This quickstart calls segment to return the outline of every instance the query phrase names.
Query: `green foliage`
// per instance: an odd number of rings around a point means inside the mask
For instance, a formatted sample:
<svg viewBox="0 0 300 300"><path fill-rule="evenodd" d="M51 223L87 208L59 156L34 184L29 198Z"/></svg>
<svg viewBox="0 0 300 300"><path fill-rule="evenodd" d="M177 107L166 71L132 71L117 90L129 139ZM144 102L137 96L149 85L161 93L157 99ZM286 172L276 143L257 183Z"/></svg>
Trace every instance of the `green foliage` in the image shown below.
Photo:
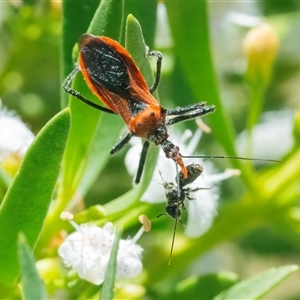
<svg viewBox="0 0 300 300"><path fill-rule="evenodd" d="M1 255L0 262L1 269L0 282L6 286L12 286L16 281L20 271L17 253L17 244L19 232L23 232L31 248L35 246L41 232L53 195L54 190L60 170L61 162L70 126L70 110L66 109L50 120L37 136L35 140L29 148L20 168L7 192L0 209L0 238L2 246L0 250Z"/></svg>
<svg viewBox="0 0 300 300"><path fill-rule="evenodd" d="M21 268L23 287L24 299L48 299L47 293L46 293L44 285L35 267L35 260L32 251L27 243L26 239L24 235L20 234L19 236L18 251Z"/></svg>
<svg viewBox="0 0 300 300"><path fill-rule="evenodd" d="M118 250L120 237L122 232L118 231L116 235L114 240L110 258L107 271L105 277L105 281L104 281L100 300L101 299L105 300L106 299L113 299L114 297L115 275L116 277L117 260Z"/></svg>
<svg viewBox="0 0 300 300"><path fill-rule="evenodd" d="M188 278L183 281L178 283L175 288L173 294L170 298L175 299L192 299L196 294L199 299L212 299L218 292L226 290L230 287L235 285L237 283L238 279L236 274L227 272L218 272L220 273L210 274L198 277L194 276Z"/></svg>
<svg viewBox="0 0 300 300"><path fill-rule="evenodd" d="M215 300L228 299L259 299L263 296L273 288L279 283L292 273L298 270L300 267L293 265L291 266L286 266L275 269L271 269L256 275L247 280L245 280L236 284L232 287L213 298Z"/></svg>
<svg viewBox="0 0 300 300"><path fill-rule="evenodd" d="M0 54L5 53L8 62L0 62L0 91L6 106L17 101L18 95L36 88L47 105L58 104L58 94L61 93L60 107L70 106L58 114L43 127L28 150L15 177L11 178L0 165L0 194L3 198L0 213L0 298L21 298L16 286L20 280L24 284L24 298L45 298L43 285L34 267L34 260L51 259L58 261L57 249L61 242L61 231L72 232L69 224L60 220L60 213L66 209L74 211L76 223L94 223L100 226L109 221L124 229L125 237L137 231L139 215L146 213L153 221L152 232L145 234L139 243L144 247L143 257L144 271L139 277L115 284L117 248L116 244L103 286L93 286L79 279L77 275L52 265L48 270L38 270L47 286L47 271L57 270L55 279L51 278L51 291L64 289L67 298L99 298L112 299L120 296L132 299L259 299L274 289L280 283L299 268L295 265L281 266L259 273L245 280L237 278L248 273L247 253L240 250L234 241L259 228L269 228L288 241L298 260L300 224L299 196L300 156L299 147L291 145L282 158L285 164L267 164L257 169L253 163L240 160L228 160L216 163L221 170L230 166L242 170L241 180L233 180L220 189L221 200L216 219L205 234L195 239L184 238L179 225L171 266L167 264L173 221L168 218L155 219L164 207L140 202L150 183L157 163L158 147L151 145L141 183L132 187L127 184L131 179L125 173L123 165L125 148L111 160L108 152L115 145L125 126L120 117L95 110L65 93L58 87L77 61L77 42L82 32L108 36L123 44L141 70L150 87L154 78L150 62L146 55L146 44L154 49L156 36L161 28L156 28L157 14L157 1L134 1L102 0L100 4L94 1L75 1L65 0L60 8L27 2L19 8L8 7L4 24L12 29L11 37L18 42L15 52L9 47L0 45ZM212 129L212 137L205 136L200 148L207 153L237 155L236 137L241 130L249 132L247 152L251 157L255 124L264 111L289 108L288 100L298 95L291 84L299 71L300 58L292 55L289 62L279 58L273 66L274 78L269 77L259 91L245 80L241 71L238 75L225 73L233 70L234 61L224 61L223 53L231 41L231 37L219 32L218 38L227 40L224 49L215 49L217 43L212 32L218 20L215 16L216 7L204 1L181 2L165 1L173 44L161 49L164 55L162 81L155 98L160 100L162 106L170 108L203 101L216 105L216 112L204 118ZM198 267L199 257L215 248L220 249L225 241L241 255L233 255L234 265L238 266L238 274L221 271L227 267L220 262L217 268ZM57 40L57 34L50 30L61 12L62 18L60 69L61 80L54 76L48 80L51 92L43 90L44 76L40 79L37 72L50 74L59 72L52 60L58 45L46 39ZM269 17L268 21L277 30L281 44L292 36L292 29L300 17L297 11L292 18L279 12L278 16ZM96 103L100 103L88 88L79 71L72 83L72 88ZM42 33L31 45L32 53L24 51L30 32L36 32L33 28L39 28ZM29 69L20 62L33 60L34 85ZM263 231L258 231L261 250L266 248ZM287 252L286 257L293 263L297 259ZM93 195L98 205L88 206ZM283 79L278 75L283 68L287 75ZM74 204L74 198L83 203L86 207ZM23 77L26 88L18 87ZM22 238L17 242L21 231L29 245ZM185 127L196 127L190 121ZM274 247L274 255L278 255L278 247ZM247 252L252 249L248 239ZM243 28L238 34L245 37ZM4 31L8 40L9 30ZM269 136L275 130L270 127ZM212 273L201 276L207 270ZM295 139L298 123L296 119ZM274 103L280 97L281 103ZM15 23L19 31L13 29ZM156 189L164 189L159 184ZM34 249L34 259L30 248Z"/></svg>

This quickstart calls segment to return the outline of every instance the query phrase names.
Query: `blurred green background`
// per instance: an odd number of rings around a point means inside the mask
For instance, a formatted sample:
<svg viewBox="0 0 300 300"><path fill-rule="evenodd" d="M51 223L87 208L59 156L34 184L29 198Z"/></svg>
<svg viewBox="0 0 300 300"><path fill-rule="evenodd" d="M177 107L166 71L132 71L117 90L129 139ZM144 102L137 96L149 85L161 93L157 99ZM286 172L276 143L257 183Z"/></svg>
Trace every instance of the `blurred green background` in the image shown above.
<svg viewBox="0 0 300 300"><path fill-rule="evenodd" d="M210 2L208 6L212 51L219 83L219 90L224 108L234 124L234 129L239 133L246 127L245 121L249 108L249 92L244 79L246 62L242 49L242 42L249 28L244 23L246 17L238 14L246 14L266 17L269 23L275 28L280 40L279 51L275 62L272 80L265 93L263 111L289 111L292 120L300 105L300 1L285 1L275 2L270 0L261 2ZM60 110L61 81L60 76L61 8L61 3L56 1L0 1L0 98L5 106L18 112L34 133L38 132L48 120ZM236 240L223 244L204 258L196 262L205 270L207 261L214 261L215 271L224 269L237 272L243 279L270 267L291 263L299 263L299 243L270 227L253 229ZM210 103L210 99L198 99L190 88L189 83L178 60L174 58L173 47L180 47L171 43L165 43L168 37L162 34L159 27L148 26L149 22L154 24L156 15L147 15L147 11L153 11L156 1L143 1L142 8L133 1L125 1L125 16L131 12L139 21L144 31L146 43L153 49L161 50L165 58L163 64L163 79L159 87L160 98L163 105L167 107L202 101ZM97 204L101 198L101 205L123 194L131 188L131 179L124 166L124 158L126 151L121 151L118 155L111 158L96 182L84 199L87 205ZM221 186L221 201L228 202L241 196L245 188L239 179L232 179ZM299 276L295 276L282 285L271 297L295 299L300 299L300 293L298 288ZM222 148L213 135L205 135L201 141L199 151L215 154L223 153ZM167 247L174 223L166 220L157 224L151 235L159 235L155 242L158 244L167 237ZM99 3L93 0L84 12L84 18L78 21L84 33ZM221 170L230 165L227 161L213 161ZM164 211L164 204L154 206L158 213ZM181 127L195 129L196 125L190 122ZM299 193L294 202L299 206ZM215 122L212 115L207 122ZM192 273L193 265L185 273ZM205 75L205 70L195 70L200 73ZM205 89L199 81L199 89ZM78 41L75 35L74 39L72 45ZM151 254L145 259L150 261ZM283 144L286 137L282 136Z"/></svg>

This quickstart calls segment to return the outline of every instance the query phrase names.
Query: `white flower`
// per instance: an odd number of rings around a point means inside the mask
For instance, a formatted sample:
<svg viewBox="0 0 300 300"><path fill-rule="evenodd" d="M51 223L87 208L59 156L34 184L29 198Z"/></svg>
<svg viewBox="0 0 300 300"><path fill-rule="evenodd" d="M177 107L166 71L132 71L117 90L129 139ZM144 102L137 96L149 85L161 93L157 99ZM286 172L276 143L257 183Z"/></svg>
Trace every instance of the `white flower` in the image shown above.
<svg viewBox="0 0 300 300"><path fill-rule="evenodd" d="M254 27L259 25L263 22L263 18L262 18L259 16L252 15L246 14L240 12L234 11L229 11L226 15L226 19L233 23L234 24L245 27Z"/></svg>
<svg viewBox="0 0 300 300"><path fill-rule="evenodd" d="M263 114L261 123L255 126L252 132L252 144L251 155L255 158L280 159L284 154L288 152L291 148L293 144L293 134L292 134L294 122L294 117L292 112L288 111L282 112L268 112ZM243 131L236 139L236 146L240 155L247 155L247 147L248 143L247 142L248 135L247 131ZM256 161L255 164L265 164L265 161Z"/></svg>
<svg viewBox="0 0 300 300"><path fill-rule="evenodd" d="M33 141L34 137L33 133L27 127L13 111L9 111L3 106L0 100L0 162L13 154L17 154L23 156L31 142Z"/></svg>
<svg viewBox="0 0 300 300"><path fill-rule="evenodd" d="M188 220L185 229L185 234L189 237L196 238L204 234L211 226L215 216L216 216L219 196L217 185L219 182L237 174L236 172L226 171L223 173L216 173L210 162L202 161L198 158L192 159L184 159L185 165L192 163L202 163L204 171L189 187L194 188L199 187L208 189L195 192L189 195L196 200L188 200ZM162 185L162 177L165 182L173 182L175 185L176 170L174 162L166 158L161 149L160 151L157 166L147 190L140 200L149 203L158 203L166 201L165 191ZM171 130L171 141L180 148L180 152L184 155L191 155L194 151L200 140L202 133L199 129L194 134L189 130L185 130L183 134L179 137ZM141 150L141 143L139 142L134 144L125 157L125 164L129 173L134 176L138 166L138 157ZM213 176L209 174L214 173Z"/></svg>
<svg viewBox="0 0 300 300"><path fill-rule="evenodd" d="M102 228L95 225L86 224L78 225L72 220L73 216L68 213L63 213L61 218L68 219L76 230L74 233L70 234L67 238L61 245L58 250L58 254L63 258L65 265L72 268L77 272L79 277L96 285L100 285L104 280L107 267L109 260L112 247L115 236L115 232L112 223L106 223ZM119 278L129 278L137 276L142 270L141 256L143 249L135 243L137 239L130 239L124 240L120 239L119 248L117 259L117 269L116 276ZM140 232L138 234L140 237Z"/></svg>
<svg viewBox="0 0 300 300"><path fill-rule="evenodd" d="M208 231L212 224L215 216L217 215L217 211L219 196L218 183L233 176L239 175L241 173L237 170L226 170L222 173L218 173L210 174L210 171L212 171L212 166L206 162L204 164L204 173L198 177L192 185L189 186L192 188L198 187L207 188L212 188L210 189L205 189L198 191L194 192L190 192L190 197L196 200L187 201L188 208L188 220L185 229L185 233L188 237L192 238L196 238L202 235Z"/></svg>

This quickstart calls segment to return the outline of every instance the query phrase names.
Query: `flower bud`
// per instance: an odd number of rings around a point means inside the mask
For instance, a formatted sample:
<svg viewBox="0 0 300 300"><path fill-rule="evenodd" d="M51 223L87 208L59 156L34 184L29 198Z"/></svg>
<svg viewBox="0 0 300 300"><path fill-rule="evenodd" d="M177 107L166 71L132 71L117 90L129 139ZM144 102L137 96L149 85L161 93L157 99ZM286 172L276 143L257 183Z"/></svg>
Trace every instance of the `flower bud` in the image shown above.
<svg viewBox="0 0 300 300"><path fill-rule="evenodd" d="M0 166L12 177L14 177L19 168L20 165L22 161L23 157L17 153L12 153L6 157L1 161L0 159Z"/></svg>
<svg viewBox="0 0 300 300"><path fill-rule="evenodd" d="M263 23L258 26L250 30L247 34L243 42L243 50L247 57L247 69L246 76L249 83L255 87L262 86L260 87L265 87L268 85L271 75L273 63L278 49L279 41L278 37L276 33L272 27L267 23Z"/></svg>

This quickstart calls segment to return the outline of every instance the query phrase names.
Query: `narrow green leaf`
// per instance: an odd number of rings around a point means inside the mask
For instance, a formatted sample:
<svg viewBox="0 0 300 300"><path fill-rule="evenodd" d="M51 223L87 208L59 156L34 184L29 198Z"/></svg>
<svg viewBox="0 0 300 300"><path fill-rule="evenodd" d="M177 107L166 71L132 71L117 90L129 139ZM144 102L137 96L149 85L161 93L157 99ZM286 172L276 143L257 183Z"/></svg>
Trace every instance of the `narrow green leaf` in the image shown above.
<svg viewBox="0 0 300 300"><path fill-rule="evenodd" d="M106 36L110 37L115 40L120 41L123 21L124 11L124 0L102 0L97 10L96 11L94 16L87 31L89 33L97 35Z"/></svg>
<svg viewBox="0 0 300 300"><path fill-rule="evenodd" d="M277 268L273 268L252 277L236 284L228 290L221 293L214 298L214 300L235 299L258 299L262 297L291 274L299 269L299 267L295 265L290 265Z"/></svg>
<svg viewBox="0 0 300 300"><path fill-rule="evenodd" d="M105 115L83 103L74 97L71 97L72 125L70 135L67 146L64 162L62 190L60 192L60 197L63 201L65 205L74 195L84 175L86 176L84 181L81 187L81 191L85 193L89 186L105 164L109 156L109 150L114 144L113 139L107 136L107 131L109 128L111 137L115 136L115 142L123 125L118 116L110 115ZM120 39L120 34L122 26L123 12L123 1L115 0L103 0L96 11L93 19L87 32L96 35L102 35L109 36L116 40ZM79 73L74 80L73 89L79 91L87 98L99 103L99 99L94 96L88 88L81 75Z"/></svg>
<svg viewBox="0 0 300 300"><path fill-rule="evenodd" d="M114 200L109 202L103 206L108 215L117 214L122 212L126 210L140 200L140 198L144 193L149 185L152 178L153 172L156 166L157 156L158 156L159 148L151 145L147 158L145 167L141 182L130 191Z"/></svg>
<svg viewBox="0 0 300 300"><path fill-rule="evenodd" d="M124 122L121 117L105 113L101 115L98 123L93 140L90 146L88 153L88 158L85 171L77 189L78 194L82 196L86 195L90 188L94 183L98 175L103 168L106 164L108 159L110 158L109 154L110 150L114 147L117 142L120 131L123 126L124 128Z"/></svg>
<svg viewBox="0 0 300 300"><path fill-rule="evenodd" d="M60 53L61 68L60 71L61 78L60 82L63 82L67 75L73 70L74 66L74 62L72 58L72 51L74 44L78 42L78 38L82 33L86 32L89 24L100 1L78 1L75 6L73 0L64 0L62 3L62 39L61 41L62 45ZM69 100L69 96L61 87L61 107L64 108L68 105Z"/></svg>
<svg viewBox="0 0 300 300"><path fill-rule="evenodd" d="M106 272L101 295L100 299L106 300L115 298L114 297L114 286L116 273L117 263L117 258L119 246L119 243L122 232L123 231L119 230L116 233L109 261Z"/></svg>
<svg viewBox="0 0 300 300"><path fill-rule="evenodd" d="M39 275L36 269L35 264L35 260L32 251L27 243L25 236L23 234L19 234L18 249L21 271L22 282L24 297L24 299L48 299L44 284Z"/></svg>
<svg viewBox="0 0 300 300"><path fill-rule="evenodd" d="M206 1L187 2L181 2L165 1L167 8L172 33L175 43L174 51L179 62L180 67L189 83L192 90L199 102L206 101L210 104L215 104L217 108L215 113L209 118L213 121L209 123L213 130L213 134L217 136L223 146L229 154L235 155L233 127L227 118L220 99L211 51L208 22L207 6Z"/></svg>
<svg viewBox="0 0 300 300"><path fill-rule="evenodd" d="M142 0L138 1L126 1L125 6L125 15L132 14L137 19L138 19L143 29L143 34L145 38L146 44L151 48L149 49L154 49L154 41L156 28L157 10L157 0Z"/></svg>
<svg viewBox="0 0 300 300"><path fill-rule="evenodd" d="M154 81L153 73L150 65L149 60L146 55L147 47L144 38L141 26L138 21L134 16L130 14L127 18L125 38L125 46L128 51L131 55L138 66L143 75L146 80L149 87L151 87ZM158 99L158 95L155 93L156 98Z"/></svg>
<svg viewBox="0 0 300 300"><path fill-rule="evenodd" d="M34 247L42 229L44 222L52 197L53 192L60 169L62 159L70 126L70 111L67 109L57 115L45 125L29 148L20 167L15 177L13 182L10 186L2 204L0 211L0 282L4 285L9 286L13 285L19 273L19 265L17 255L17 244L18 234L21 230L25 235L30 247Z"/></svg>
<svg viewBox="0 0 300 300"><path fill-rule="evenodd" d="M216 76L211 51L208 21L207 5L205 1L186 2L180 1L175 2L171 1L165 1L167 9L173 38L175 42L174 50L179 66L193 93L199 102L206 101L210 104L216 104L216 110L211 116L207 117L211 121L209 124L212 129L212 133L217 139L225 150L228 155L236 156L235 143L235 134L233 125L225 110L220 98ZM230 159L230 162L233 166L241 170L244 182L250 189L254 190L252 174L248 164L239 160Z"/></svg>
<svg viewBox="0 0 300 300"><path fill-rule="evenodd" d="M210 274L199 277L194 276L190 277L176 285L174 293L167 298L174 299L193 299L196 294L198 299L212 299L215 295L224 290L227 289L236 283L238 279L236 274L227 272L221 272L214 274Z"/></svg>

